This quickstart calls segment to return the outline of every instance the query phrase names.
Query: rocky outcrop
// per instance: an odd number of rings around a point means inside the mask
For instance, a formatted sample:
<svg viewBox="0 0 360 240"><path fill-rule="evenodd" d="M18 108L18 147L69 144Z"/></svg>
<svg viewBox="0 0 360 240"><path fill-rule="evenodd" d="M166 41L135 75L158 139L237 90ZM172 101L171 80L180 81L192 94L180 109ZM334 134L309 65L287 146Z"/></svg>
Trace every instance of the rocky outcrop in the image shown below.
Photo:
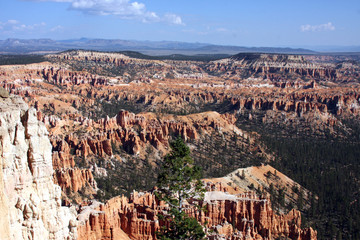
<svg viewBox="0 0 360 240"><path fill-rule="evenodd" d="M53 147L52 154L52 160L54 169L60 170L61 169L66 169L75 167L75 163L74 158L71 153L71 150L69 146L66 141L62 140L55 141L57 140L53 139L52 139L51 143Z"/></svg>
<svg viewBox="0 0 360 240"><path fill-rule="evenodd" d="M11 97L0 101L0 199L1 218L2 227L0 239L76 239L76 212L72 209L61 206L61 188L53 183L53 169L51 155L51 145L48 137L48 133L43 123L37 120L36 110L28 107L20 98Z"/></svg>
<svg viewBox="0 0 360 240"><path fill-rule="evenodd" d="M96 86L108 84L108 79L104 77L102 77L84 72L74 72L66 69L58 68L60 69L50 68L48 69L43 69L41 72L41 77L47 81L48 82L59 85L73 85L88 84L92 86Z"/></svg>
<svg viewBox="0 0 360 240"><path fill-rule="evenodd" d="M54 65L41 63L42 64L37 64L27 65L26 67L20 66L6 66L0 69L0 76L15 80L17 76L21 76L28 86L35 80L35 82L41 82L45 81L52 84L60 85L64 86L73 85L79 85L88 84L92 86L104 85L108 84L109 78L103 77L95 74L91 74L83 71L73 71L67 68L59 66L55 64ZM11 92L17 94L22 93L25 95L34 94L34 91L13 91ZM12 89L17 86L16 81L9 85L8 84L8 88Z"/></svg>
<svg viewBox="0 0 360 240"><path fill-rule="evenodd" d="M284 202L283 206L277 205L277 211L286 212L287 210L285 206L297 206L300 195L303 200L302 206L302 210L309 208L311 199L311 192L282 173L271 166L263 164L259 166L253 166L245 168L240 168L232 172L221 178L205 179L203 180L220 191L228 192L232 194L240 194L252 191L254 189L256 189L264 194L274 194L274 192L278 193L279 189L284 193Z"/></svg>
<svg viewBox="0 0 360 240"><path fill-rule="evenodd" d="M5 89L2 87L0 87L0 97L3 98L8 98L9 96L9 92Z"/></svg>
<svg viewBox="0 0 360 240"><path fill-rule="evenodd" d="M299 55L271 54L247 53L241 53L229 58L211 62L208 67L208 71L213 72L228 72L230 75L251 77L258 76L273 80L279 80L288 77L307 77L313 79L321 79L334 80L337 76L337 72L333 65L332 67L325 66L307 61L304 57Z"/></svg>
<svg viewBox="0 0 360 240"><path fill-rule="evenodd" d="M71 169L66 169L56 170L54 176L54 183L55 183L60 186L63 192L68 193L75 193L84 188L85 187L89 187L93 190L93 194L97 187L96 182L90 169L69 168Z"/></svg>
<svg viewBox="0 0 360 240"><path fill-rule="evenodd" d="M245 138L249 138L249 136L234 125L236 120L234 116L230 114L221 114L214 112L208 112L183 116L166 115L158 116L152 113L136 114L123 110L121 110L115 117L111 118L108 117L97 121L93 121L88 119L80 119L72 124L78 126L75 132L65 133L63 139L57 139L52 140L54 153L53 158L54 165L72 166L73 157L70 153L70 148L76 156L87 158L92 155L97 155L101 157L109 157L113 155L113 151L121 147L126 151L132 154L143 155L146 147L150 145L156 149L162 151L164 155L168 150L170 136L177 135L181 136L186 140L196 140L199 136L199 132L210 134L213 131L222 131L231 133L235 132ZM50 131L55 131L63 126L62 124L69 124L65 121ZM81 135L75 133L76 131L85 133Z"/></svg>
<svg viewBox="0 0 360 240"><path fill-rule="evenodd" d="M356 92L350 92L346 94L336 94L329 90L327 93L318 93L298 92L287 95L281 98L256 97L242 98L233 98L232 103L235 109L264 110L264 111L269 110L291 112L293 112L299 115L311 112L329 113L334 115L351 114L358 115L359 111L359 103L360 95Z"/></svg>
<svg viewBox="0 0 360 240"><path fill-rule="evenodd" d="M293 210L286 214L277 215L271 208L271 204L268 198L260 198L253 193L247 193L236 195L232 195L226 192L220 191L213 186L209 185L208 190L213 190L205 194L205 200L200 205L207 210L200 213L196 212L189 206L187 213L195 217L206 227L206 231L209 239L272 239L281 237L293 239L316 239L317 232L310 228L301 229L301 216L300 212ZM115 239L114 233L123 231L132 239L156 239L156 232L163 223L157 217L157 213L166 213L167 207L163 202L158 202L152 193L140 193L134 192L129 200L125 197L117 197L110 200L105 205L95 202L88 206L84 206L79 209L82 222L78 225L79 239L87 239L96 237L99 239Z"/></svg>
<svg viewBox="0 0 360 240"><path fill-rule="evenodd" d="M38 114L38 118L42 120L48 127L51 134L51 141L53 148L52 160L55 171L54 178L54 182L59 185L64 192L71 193L78 192L85 187L91 187L94 194L97 189L93 174L90 169L79 169L78 166L87 166L91 159L100 157L109 160L109 159L123 161L117 155L122 150L141 158L145 158L146 150L150 148L156 150L160 157L166 154L169 148L169 141L171 137L179 135L188 141L197 140L200 134L210 134L215 131L219 131L231 134L236 134L245 138L250 139L247 133L243 132L234 125L236 118L231 114L221 114L214 112L209 112L184 116L179 116L149 113L135 114L122 109L117 115L112 118L107 117L94 121L87 118L79 117L74 120L47 117L40 113Z"/></svg>

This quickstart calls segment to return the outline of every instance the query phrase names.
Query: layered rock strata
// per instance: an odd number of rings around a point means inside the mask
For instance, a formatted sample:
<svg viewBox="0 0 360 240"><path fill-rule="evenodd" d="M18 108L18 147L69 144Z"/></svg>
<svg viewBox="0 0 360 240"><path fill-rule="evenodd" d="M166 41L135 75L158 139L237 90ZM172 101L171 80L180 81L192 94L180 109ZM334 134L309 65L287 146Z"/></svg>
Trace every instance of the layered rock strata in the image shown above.
<svg viewBox="0 0 360 240"><path fill-rule="evenodd" d="M269 198L261 198L250 192L236 195L233 195L223 191L225 188L217 189L216 185L208 184L207 188L209 192L206 192L204 201L200 205L207 210L197 213L190 204L186 210L189 215L197 218L205 227L208 239L234 239L238 240L253 239L273 239L278 238L303 239L317 239L317 232L310 228L301 229L301 215L299 211L293 210L286 214L277 215L271 208L271 204ZM78 227L79 239L127 239L126 237L122 238L115 238L114 236L124 232L132 239L156 239L156 232L163 223L157 217L158 213L164 214L169 208L162 202L157 201L154 195L151 192L141 193L134 192L129 200L125 197L117 197L110 200L105 204L101 204L94 202L87 206L83 206L79 209L81 222Z"/></svg>
<svg viewBox="0 0 360 240"><path fill-rule="evenodd" d="M239 129L234 125L236 118L230 114L220 114L216 112L208 112L184 116L166 115L157 115L153 113L145 113L135 114L122 109L115 117L111 118L108 117L97 121L83 118L76 121L59 121L54 128L49 128L53 133L67 125L75 126L61 139L55 136L52 140L53 150L54 150L53 161L56 166L64 166L65 168L73 166L73 155L69 154L72 148L73 154L85 158L91 155L97 155L101 157L112 156L114 149L121 147L126 151L132 154L143 155L146 146L150 145L164 154L168 151L169 141L171 135L177 135L181 136L186 140L196 140L199 136L199 132L206 133L210 133L214 131L219 131L235 133L244 138L250 138L248 134ZM76 134L76 132L82 132L82 134Z"/></svg>
<svg viewBox="0 0 360 240"><path fill-rule="evenodd" d="M129 153L145 159L146 149L153 149L158 152L159 158L166 154L169 149L169 141L172 136L180 135L186 140L197 140L199 137L199 133L205 134L210 134L215 131L221 131L231 134L235 134L246 139L250 139L249 135L239 129L234 125L235 119L233 115L229 114L219 114L215 112L209 112L184 116L164 115L158 115L151 113L147 113L135 114L122 109L114 118L109 117L95 121L84 118L78 118L77 121L65 120L61 120L55 121L53 127L48 126L52 134L51 141L53 148L53 163L55 171L54 179L55 183L59 184L64 192L77 192L87 186L96 191L96 185L92 172L88 169L80 169L75 166L74 158L87 163L94 157L108 159L115 159L122 161L117 154L122 149ZM69 128L69 125L73 127L64 132L63 128ZM62 138L56 133L61 131ZM47 118L42 119L45 123Z"/></svg>
<svg viewBox="0 0 360 240"><path fill-rule="evenodd" d="M284 212L288 211L284 207L289 205L296 206L300 195L303 200L303 210L310 207L311 196L311 192L271 166L263 164L259 166L253 166L245 168L240 168L228 174L224 177L220 178L204 179L204 181L225 192L228 192L232 194L238 194L248 192L254 189L265 194L270 194L272 193L268 190L272 188L276 192L278 192L280 188L284 193L284 206L277 206L277 210Z"/></svg>
<svg viewBox="0 0 360 240"><path fill-rule="evenodd" d="M0 100L0 205L1 239L76 239L77 235L76 226L76 213L74 209L61 206L61 188L53 183L53 170L51 152L51 145L48 137L48 133L43 123L38 122L35 108L30 108L19 98L11 97L7 99Z"/></svg>
<svg viewBox="0 0 360 240"><path fill-rule="evenodd" d="M285 77L305 77L313 79L319 79L334 80L340 76L334 65L328 66L310 62L306 60L304 56L296 55L270 54L261 54L255 53L251 54L247 53L241 53L229 58L211 62L208 67L208 70L212 72L224 72L234 76L242 76L249 75L248 77L259 75L268 79L275 80L279 80Z"/></svg>

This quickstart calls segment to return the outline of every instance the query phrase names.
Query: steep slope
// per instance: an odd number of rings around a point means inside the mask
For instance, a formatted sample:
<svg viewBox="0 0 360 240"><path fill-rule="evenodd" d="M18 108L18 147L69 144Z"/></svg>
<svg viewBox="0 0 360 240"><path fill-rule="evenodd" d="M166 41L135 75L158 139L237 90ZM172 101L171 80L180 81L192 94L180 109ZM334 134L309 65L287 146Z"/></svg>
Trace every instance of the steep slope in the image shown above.
<svg viewBox="0 0 360 240"><path fill-rule="evenodd" d="M205 179L205 182L213 183L218 186L226 186L227 192L234 194L243 194L254 190L257 194L265 194L271 198L273 208L281 212L286 212L289 207L295 207L301 210L309 208L310 199L311 193L299 184L271 166L262 164L263 165L244 168L240 168L221 178L217 178Z"/></svg>
<svg viewBox="0 0 360 240"><path fill-rule="evenodd" d="M60 187L54 184L52 180L53 174L51 155L51 146L45 126L37 120L36 110L32 108L28 108L21 98L10 97L12 98L0 99L0 161L1 165L0 178L0 201L2 230L0 239L76 239L76 218L74 210L66 207L61 207L61 192Z"/></svg>
<svg viewBox="0 0 360 240"><path fill-rule="evenodd" d="M248 239L275 239L279 238L302 239L317 239L317 233L311 228L301 229L301 215L299 211L293 209L286 214L277 214L272 210L270 199L264 196L257 195L253 192L235 193L235 189L228 185L214 180L215 183L207 182L206 187L205 200L199 204L206 210L199 213L195 211L192 206L188 204L186 208L187 213L197 218L205 227L208 239L235 239L239 240ZM162 221L158 219L157 214L166 214L168 207L163 202L159 202L152 192L133 192L130 198L122 197L116 197L111 199L104 204L93 202L88 206L82 206L80 210L80 214L82 221L78 228L79 235L80 239L92 239L96 236L99 239L115 239L113 234L123 231L132 239L156 239L156 232L163 223Z"/></svg>

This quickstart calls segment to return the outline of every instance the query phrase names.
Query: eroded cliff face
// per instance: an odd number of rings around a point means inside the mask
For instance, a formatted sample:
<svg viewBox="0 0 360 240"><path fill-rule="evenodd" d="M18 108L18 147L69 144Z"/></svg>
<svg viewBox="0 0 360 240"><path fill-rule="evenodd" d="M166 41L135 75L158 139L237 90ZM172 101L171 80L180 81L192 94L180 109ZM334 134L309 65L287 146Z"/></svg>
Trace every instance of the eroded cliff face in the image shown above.
<svg viewBox="0 0 360 240"><path fill-rule="evenodd" d="M236 118L230 114L220 114L216 112L208 112L183 116L169 115L150 113L145 113L135 114L121 109L118 114L112 118L107 117L96 121L85 118L79 118L76 120L59 120L54 127L48 126L52 135L52 143L54 152L53 159L54 165L59 168L66 168L74 166L73 159L73 155L86 157L94 154L103 157L108 156L112 156L114 149L120 146L130 153L138 155L143 155L147 145L150 145L156 149L163 151L163 156L168 150L170 135L175 135L182 136L185 141L190 140L195 140L199 138L199 132L209 134L214 131L235 132L239 135L245 138L250 138L246 133L239 129L234 125ZM74 155L69 154L72 148ZM60 134L63 138L59 139Z"/></svg>
<svg viewBox="0 0 360 240"><path fill-rule="evenodd" d="M276 81L284 79L293 79L300 78L317 79L335 81L340 79L350 81L355 77L359 77L358 70L358 66L350 64L344 65L335 63L335 61L325 63L318 61L312 61L315 59L308 56L281 54L241 53L232 57L211 62L207 65L207 70L213 73L224 74L233 77L259 77Z"/></svg>
<svg viewBox="0 0 360 240"><path fill-rule="evenodd" d="M49 128L51 141L53 148L53 163L55 171L54 178L55 183L59 184L64 192L81 192L84 188L93 189L92 193L94 194L97 187L94 179L94 175L91 170L82 168L82 169L75 165L74 157L79 165L79 158L85 164L93 165L92 160L98 158L120 162L125 161L118 155L121 150L133 155L141 159L145 159L149 151L153 151L157 155L156 159L147 160L151 164L156 165L169 150L169 142L172 136L182 136L184 140L195 141L202 137L201 133L204 134L210 134L221 131L225 133L236 134L241 137L250 141L250 136L245 132L239 129L234 125L235 119L233 115L229 114L220 114L216 112L208 112L183 116L179 116L163 114L145 113L135 114L122 109L117 115L112 118L105 118L95 121L85 118L79 118L75 120L66 120L66 119L49 122L39 114L38 116Z"/></svg>
<svg viewBox="0 0 360 240"><path fill-rule="evenodd" d="M73 208L61 207L61 188L53 183L53 170L51 152L52 148L48 137L48 133L43 123L37 120L36 110L27 106L21 98L13 97L0 100L0 186L1 232L1 239L76 239L76 213Z"/></svg>
<svg viewBox="0 0 360 240"><path fill-rule="evenodd" d="M228 174L224 177L218 178L204 179L204 182L213 186L221 191L228 192L232 194L242 194L256 190L259 194L260 191L264 195L278 194L280 188L283 192L284 207L279 204L275 206L278 211L283 213L288 211L285 206L297 206L300 195L303 200L302 210L309 208L312 194L305 188L271 166L263 164L259 166L253 166L245 168L240 168Z"/></svg>
<svg viewBox="0 0 360 240"><path fill-rule="evenodd" d="M299 211L293 210L286 214L277 214L272 210L270 200L265 197L260 197L251 192L239 194L231 194L225 191L225 187L219 188L219 184L214 184L208 183L204 201L199 204L206 210L199 213L194 210L190 204L186 210L188 214L198 219L205 228L208 239L234 239L238 240L253 239L274 239L278 238L303 239L317 239L317 233L311 228L301 229L301 215ZM151 192L134 192L129 199L125 197L118 197L111 199L104 204L93 202L88 205L82 206L79 210L79 215L80 223L78 227L79 239L128 239L127 236L133 239L156 239L156 233L163 222L157 218L157 214L164 214L168 210L168 206L162 202L159 202ZM118 238L114 236L123 236Z"/></svg>

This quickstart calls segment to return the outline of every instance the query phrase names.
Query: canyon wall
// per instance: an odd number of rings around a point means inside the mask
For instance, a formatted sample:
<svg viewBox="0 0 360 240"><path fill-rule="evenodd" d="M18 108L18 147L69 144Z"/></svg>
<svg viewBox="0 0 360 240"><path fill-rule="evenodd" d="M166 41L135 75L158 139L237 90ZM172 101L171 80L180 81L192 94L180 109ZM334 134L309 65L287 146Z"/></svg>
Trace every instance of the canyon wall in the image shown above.
<svg viewBox="0 0 360 240"><path fill-rule="evenodd" d="M293 239L317 239L317 233L311 228L301 229L301 215L299 211L293 210L286 214L277 214L272 210L270 200L265 197L260 197L251 192L235 195L224 192L224 188L218 188L219 185L208 183L205 198L201 205L207 211L197 212L189 205L186 210L188 214L198 219L204 227L208 239L237 239L235 240L288 238ZM126 233L132 239L156 239L156 232L164 223L158 219L157 214L166 214L168 207L164 202L159 202L151 192L133 192L130 198L122 197L116 197L103 204L97 202L93 202L81 207L79 217L81 221L78 227L79 239L128 239L122 234ZM120 236L121 233L124 238L116 238L115 235Z"/></svg>
<svg viewBox="0 0 360 240"><path fill-rule="evenodd" d="M77 235L76 228L77 223L75 208L61 207L61 188L53 183L53 170L51 152L51 145L48 137L48 133L43 123L37 120L36 110L27 106L21 98L13 97L0 100L0 198L0 222L2 227L1 232L1 239L76 239Z"/></svg>

